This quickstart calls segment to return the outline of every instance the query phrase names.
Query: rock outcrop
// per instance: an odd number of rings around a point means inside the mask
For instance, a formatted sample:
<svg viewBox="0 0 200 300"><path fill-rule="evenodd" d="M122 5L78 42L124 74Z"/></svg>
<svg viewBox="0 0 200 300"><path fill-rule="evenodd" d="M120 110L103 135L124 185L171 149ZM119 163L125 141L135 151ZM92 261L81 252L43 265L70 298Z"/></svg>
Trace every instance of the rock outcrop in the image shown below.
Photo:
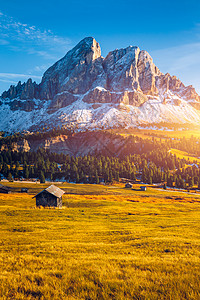
<svg viewBox="0 0 200 300"><path fill-rule="evenodd" d="M39 86L36 82L32 82L32 81L31 77L26 83L21 84L21 81L18 82L17 86L11 85L9 90L4 92L3 93L1 97L5 99L7 98L11 99L15 99L18 98L22 100L28 100L36 98L37 100L39 97Z"/></svg>
<svg viewBox="0 0 200 300"><path fill-rule="evenodd" d="M20 110L24 110L24 111L28 112L32 111L35 107L35 105L34 101L30 100L24 101L20 101L16 99L12 101L9 104L12 111Z"/></svg>
<svg viewBox="0 0 200 300"><path fill-rule="evenodd" d="M9 144L2 144L0 148L0 151L6 151L10 150L18 152L19 151L23 152L27 152L31 150L29 142L25 139L20 140L22 141L14 142L12 143L8 145Z"/></svg>
<svg viewBox="0 0 200 300"><path fill-rule="evenodd" d="M64 154L68 154L72 156L82 156L96 153L100 153L105 155L109 155L112 151L115 153L120 154L123 149L128 146L129 142L120 135L112 136L112 138L107 134L103 132L86 132L82 133L77 133L69 136L65 135L61 135L49 138L43 139L32 139L30 135L28 139L24 139L21 141L15 142L8 145L3 143L0 148L1 151L6 150L6 151L10 150L19 152L19 151L23 152L36 151L42 148L54 153Z"/></svg>

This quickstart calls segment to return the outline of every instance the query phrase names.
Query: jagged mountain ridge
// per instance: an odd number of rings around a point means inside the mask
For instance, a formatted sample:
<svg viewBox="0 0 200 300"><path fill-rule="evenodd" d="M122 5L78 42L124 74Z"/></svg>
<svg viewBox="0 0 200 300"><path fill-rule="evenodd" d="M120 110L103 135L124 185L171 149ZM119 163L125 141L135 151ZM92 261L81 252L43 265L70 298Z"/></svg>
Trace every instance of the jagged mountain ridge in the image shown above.
<svg viewBox="0 0 200 300"><path fill-rule="evenodd" d="M41 83L37 84L30 79L25 83L19 82L17 86L11 86L9 90L2 94L0 112L7 114L7 118L0 117L0 129L10 131L33 130L45 124L49 126L62 125L74 126L80 129L108 128L115 126L135 126L141 123L161 122L190 123L200 123L200 97L192 86L185 87L181 81L168 73L164 75L155 65L150 55L137 47L130 46L126 48L112 51L104 58L101 55L100 45L92 37L84 39L44 73Z"/></svg>

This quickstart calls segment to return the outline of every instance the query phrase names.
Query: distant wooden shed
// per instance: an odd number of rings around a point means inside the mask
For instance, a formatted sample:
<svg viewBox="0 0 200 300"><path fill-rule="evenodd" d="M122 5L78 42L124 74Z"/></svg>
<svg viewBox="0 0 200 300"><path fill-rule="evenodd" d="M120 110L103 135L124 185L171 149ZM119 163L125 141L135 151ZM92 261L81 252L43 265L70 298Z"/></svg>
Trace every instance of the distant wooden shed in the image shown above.
<svg viewBox="0 0 200 300"><path fill-rule="evenodd" d="M140 186L141 191L146 191L146 186Z"/></svg>
<svg viewBox="0 0 200 300"><path fill-rule="evenodd" d="M34 196L36 199L36 206L51 207L62 207L62 197L65 192L59 188L53 185L50 186L39 193L35 196Z"/></svg>
<svg viewBox="0 0 200 300"><path fill-rule="evenodd" d="M24 193L28 193L29 191L29 189L27 188L21 188L21 192Z"/></svg>
<svg viewBox="0 0 200 300"><path fill-rule="evenodd" d="M130 183L126 183L125 186L125 188L132 188L133 185Z"/></svg>
<svg viewBox="0 0 200 300"><path fill-rule="evenodd" d="M3 185L1 183L0 185L0 193L7 193L5 194L11 193L11 188Z"/></svg>

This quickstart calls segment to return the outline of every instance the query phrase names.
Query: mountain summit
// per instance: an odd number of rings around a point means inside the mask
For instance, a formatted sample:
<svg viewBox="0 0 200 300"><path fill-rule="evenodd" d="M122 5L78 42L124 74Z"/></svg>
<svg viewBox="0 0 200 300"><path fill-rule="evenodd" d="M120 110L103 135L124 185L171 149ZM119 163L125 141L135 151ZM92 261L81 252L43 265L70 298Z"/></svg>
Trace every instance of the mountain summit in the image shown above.
<svg viewBox="0 0 200 300"><path fill-rule="evenodd" d="M87 37L81 41L61 59L48 69L44 74L41 83L37 84L30 79L25 84L20 82L1 95L0 111L7 114L6 120L2 113L0 119L0 130L10 131L33 130L39 128L45 124L49 127L57 125L75 126L80 129L111 128L115 126L136 126L142 123L160 122L191 123L200 124L200 97L192 86L187 87L175 76L164 74L156 67L150 55L137 47L130 46L124 49L117 49L111 52L103 59L99 43L93 37Z"/></svg>

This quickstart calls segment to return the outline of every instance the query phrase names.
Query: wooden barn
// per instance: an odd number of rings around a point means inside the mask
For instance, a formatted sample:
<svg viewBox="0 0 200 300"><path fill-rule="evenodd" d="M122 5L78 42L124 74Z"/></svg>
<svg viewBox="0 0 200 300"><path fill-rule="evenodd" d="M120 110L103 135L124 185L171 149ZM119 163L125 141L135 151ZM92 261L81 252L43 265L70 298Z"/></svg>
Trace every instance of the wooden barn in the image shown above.
<svg viewBox="0 0 200 300"><path fill-rule="evenodd" d="M35 196L34 196L36 199L36 206L51 207L57 207L61 208L62 206L62 197L65 192L59 188L53 185L50 186L39 193Z"/></svg>
<svg viewBox="0 0 200 300"><path fill-rule="evenodd" d="M0 186L0 193L8 193L6 194L11 193L11 188L3 185L1 183Z"/></svg>

